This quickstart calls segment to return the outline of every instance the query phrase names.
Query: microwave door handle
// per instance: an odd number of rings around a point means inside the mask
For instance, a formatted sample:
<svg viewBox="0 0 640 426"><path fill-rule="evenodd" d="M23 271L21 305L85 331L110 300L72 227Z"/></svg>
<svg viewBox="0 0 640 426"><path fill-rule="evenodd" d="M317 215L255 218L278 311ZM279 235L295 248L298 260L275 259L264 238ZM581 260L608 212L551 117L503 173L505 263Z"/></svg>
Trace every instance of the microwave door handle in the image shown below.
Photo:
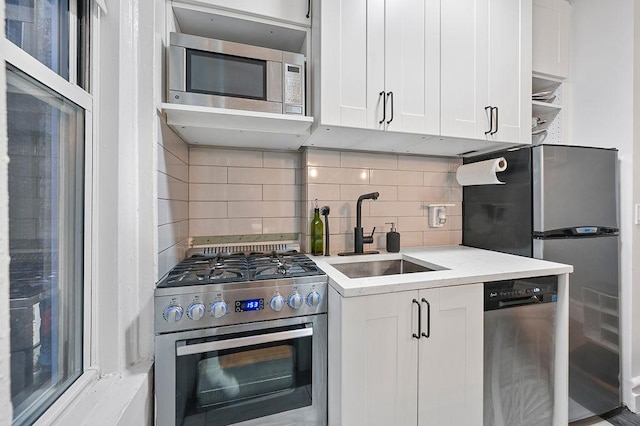
<svg viewBox="0 0 640 426"><path fill-rule="evenodd" d="M198 354L211 351L230 349L267 343L312 336L313 332L313 328L299 329L252 336L242 337L233 339L216 341L189 345L184 344L180 345L176 348L176 355L180 356Z"/></svg>

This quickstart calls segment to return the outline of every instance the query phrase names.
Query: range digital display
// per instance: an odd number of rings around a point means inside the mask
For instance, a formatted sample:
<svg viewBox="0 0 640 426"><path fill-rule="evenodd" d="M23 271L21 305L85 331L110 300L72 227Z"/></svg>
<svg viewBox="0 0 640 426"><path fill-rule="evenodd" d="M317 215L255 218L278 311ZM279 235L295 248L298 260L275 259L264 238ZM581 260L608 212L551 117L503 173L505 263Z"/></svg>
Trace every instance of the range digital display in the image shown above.
<svg viewBox="0 0 640 426"><path fill-rule="evenodd" d="M236 301L235 304L235 312L255 311L264 309L264 299L260 298L261 299L251 299Z"/></svg>

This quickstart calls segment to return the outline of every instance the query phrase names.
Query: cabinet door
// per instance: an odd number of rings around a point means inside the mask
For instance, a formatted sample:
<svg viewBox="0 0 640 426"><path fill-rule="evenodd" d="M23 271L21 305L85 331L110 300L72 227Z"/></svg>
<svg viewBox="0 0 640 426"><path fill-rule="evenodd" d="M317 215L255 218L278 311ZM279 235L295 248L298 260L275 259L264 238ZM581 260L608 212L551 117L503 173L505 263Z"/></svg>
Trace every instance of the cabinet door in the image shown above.
<svg viewBox="0 0 640 426"><path fill-rule="evenodd" d="M423 330L430 337L420 339L419 348L419 356L418 425L447 425L456 426L482 425L483 419L483 284L473 284L461 286L447 287L420 291L420 300L422 304Z"/></svg>
<svg viewBox="0 0 640 426"><path fill-rule="evenodd" d="M341 395L339 413L331 414L334 407L330 407L330 416L341 425L378 425L382 426L395 425L417 425L417 366L418 340L412 337L412 333L417 333L417 305L412 303L412 299L417 298L417 291L412 291L341 299L341 314L340 358L339 391ZM335 389L336 384L329 382L331 389ZM330 369L339 367L331 364Z"/></svg>
<svg viewBox="0 0 640 426"><path fill-rule="evenodd" d="M534 72L567 78L568 75L569 39L570 17L570 4L565 0L533 0L533 52L532 57L533 63L532 67Z"/></svg>
<svg viewBox="0 0 640 426"><path fill-rule="evenodd" d="M488 115L484 108L488 105L488 0L441 1L441 135L445 136L476 139L484 139L490 124Z"/></svg>
<svg viewBox="0 0 640 426"><path fill-rule="evenodd" d="M384 90L384 0L323 0L320 6L321 14L321 42L320 46L321 52L320 67L321 91L314 96L320 96L321 124L343 126L358 128L376 128L375 124L382 118L381 111L379 118L376 114L378 108L382 109L382 98L378 93Z"/></svg>
<svg viewBox="0 0 640 426"><path fill-rule="evenodd" d="M310 18L306 17L308 10L308 6L307 2L296 0L273 0L266 2L251 0L199 0L204 4L209 4L230 10L261 16L287 22L310 26Z"/></svg>
<svg viewBox="0 0 640 426"><path fill-rule="evenodd" d="M384 72L386 93L392 99L387 99L386 130L426 134L438 134L440 119L439 92L440 18L440 2L432 0L387 0L385 19L385 65Z"/></svg>
<svg viewBox="0 0 640 426"><path fill-rule="evenodd" d="M495 141L518 143L531 143L531 69L532 7L531 0L490 0L489 11L489 90L489 104L497 109L497 132L489 137Z"/></svg>

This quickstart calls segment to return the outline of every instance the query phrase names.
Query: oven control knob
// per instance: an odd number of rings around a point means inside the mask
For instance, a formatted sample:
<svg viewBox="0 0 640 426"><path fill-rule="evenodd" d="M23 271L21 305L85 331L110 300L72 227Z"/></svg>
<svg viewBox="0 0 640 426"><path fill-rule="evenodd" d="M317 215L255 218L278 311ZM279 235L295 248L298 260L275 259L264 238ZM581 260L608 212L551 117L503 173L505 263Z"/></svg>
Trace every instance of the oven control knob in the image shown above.
<svg viewBox="0 0 640 426"><path fill-rule="evenodd" d="M212 315L216 318L220 318L227 314L228 310L228 308L227 304L223 301L220 301L216 302L212 305L211 310Z"/></svg>
<svg viewBox="0 0 640 426"><path fill-rule="evenodd" d="M321 301L321 297L319 293L315 291L308 293L306 300L308 305L313 307L319 305L320 301Z"/></svg>
<svg viewBox="0 0 640 426"><path fill-rule="evenodd" d="M172 323L178 322L182 318L183 314L183 310L181 306L175 305L170 305L165 308L163 315L164 318L167 322Z"/></svg>
<svg viewBox="0 0 640 426"><path fill-rule="evenodd" d="M196 321L201 319L204 315L206 311L206 310L205 306L201 303L193 303L188 307L187 312L187 314L189 318Z"/></svg>
<svg viewBox="0 0 640 426"><path fill-rule="evenodd" d="M294 309L298 309L302 306L303 302L303 298L300 294L296 292L289 296L289 303L290 307Z"/></svg>
<svg viewBox="0 0 640 426"><path fill-rule="evenodd" d="M270 302L270 305L273 311L281 311L285 305L286 303L284 298L280 295L277 295L273 296Z"/></svg>

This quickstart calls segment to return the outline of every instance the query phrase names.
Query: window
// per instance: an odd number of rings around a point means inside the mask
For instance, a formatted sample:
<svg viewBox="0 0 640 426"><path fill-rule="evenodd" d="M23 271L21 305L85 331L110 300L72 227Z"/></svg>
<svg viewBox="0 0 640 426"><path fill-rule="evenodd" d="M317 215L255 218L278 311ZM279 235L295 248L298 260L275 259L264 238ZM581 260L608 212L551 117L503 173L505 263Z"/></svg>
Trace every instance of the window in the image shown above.
<svg viewBox="0 0 640 426"><path fill-rule="evenodd" d="M91 98L84 90L79 103L77 85L87 87L87 5L81 0L7 0L6 38L21 49L7 55L6 81L8 153L10 160L8 171L9 196L10 308L10 341L11 395L13 406L13 424L32 424L83 372L84 334L85 218L85 147L89 142ZM20 58L25 52L47 67L24 65L36 63L33 59ZM62 76L68 83L60 82Z"/></svg>

